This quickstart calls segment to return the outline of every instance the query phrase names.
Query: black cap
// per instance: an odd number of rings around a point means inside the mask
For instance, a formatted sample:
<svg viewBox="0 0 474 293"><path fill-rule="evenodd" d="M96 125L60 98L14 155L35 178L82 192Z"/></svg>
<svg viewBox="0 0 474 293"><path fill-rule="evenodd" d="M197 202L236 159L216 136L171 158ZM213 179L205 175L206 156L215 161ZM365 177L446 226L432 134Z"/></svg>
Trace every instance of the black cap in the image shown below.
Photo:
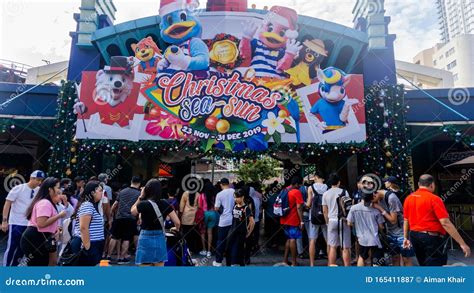
<svg viewBox="0 0 474 293"><path fill-rule="evenodd" d="M219 183L221 184L228 185L230 184L230 182L227 178L224 178L220 179Z"/></svg>
<svg viewBox="0 0 474 293"><path fill-rule="evenodd" d="M398 180L395 176L389 176L385 178L384 177L383 182L389 182L396 185L399 185Z"/></svg>

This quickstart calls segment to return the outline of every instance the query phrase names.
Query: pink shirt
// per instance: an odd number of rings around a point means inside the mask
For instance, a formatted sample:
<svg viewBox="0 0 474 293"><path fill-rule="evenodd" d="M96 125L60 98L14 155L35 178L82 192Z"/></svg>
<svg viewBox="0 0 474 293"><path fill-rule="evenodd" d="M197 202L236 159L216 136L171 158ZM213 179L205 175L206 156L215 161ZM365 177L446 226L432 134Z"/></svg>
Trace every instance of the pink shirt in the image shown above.
<svg viewBox="0 0 474 293"><path fill-rule="evenodd" d="M31 218L28 223L28 227L29 226L37 227L39 232L52 233L56 233L58 226L58 221L56 221L50 225L46 227L42 228L38 228L37 223L37 217L46 217L50 218L58 214L58 212L50 201L46 199L41 199L43 200L38 201L33 208Z"/></svg>

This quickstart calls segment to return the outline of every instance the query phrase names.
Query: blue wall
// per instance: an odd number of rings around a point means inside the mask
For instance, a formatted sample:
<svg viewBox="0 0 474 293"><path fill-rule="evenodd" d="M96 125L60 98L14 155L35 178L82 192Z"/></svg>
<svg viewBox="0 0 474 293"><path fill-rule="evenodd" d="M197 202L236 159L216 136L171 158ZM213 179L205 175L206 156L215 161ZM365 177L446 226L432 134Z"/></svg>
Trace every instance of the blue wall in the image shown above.
<svg viewBox="0 0 474 293"><path fill-rule="evenodd" d="M0 115L21 115L26 116L49 117L55 117L57 109L57 98L59 90L59 87L55 86L40 86L25 94L19 97L4 107L0 107ZM6 101L32 88L35 85L31 85L8 83L0 83L0 104L2 104Z"/></svg>
<svg viewBox="0 0 474 293"><path fill-rule="evenodd" d="M456 111L467 117L470 121L474 121L474 88L469 88L470 97L466 97L466 103L459 105L452 104L449 99L450 89L439 89L420 91L419 90L407 91L405 103L410 107L407 114L407 122L439 122L462 121L467 121L447 108L437 102L426 94L427 93Z"/></svg>

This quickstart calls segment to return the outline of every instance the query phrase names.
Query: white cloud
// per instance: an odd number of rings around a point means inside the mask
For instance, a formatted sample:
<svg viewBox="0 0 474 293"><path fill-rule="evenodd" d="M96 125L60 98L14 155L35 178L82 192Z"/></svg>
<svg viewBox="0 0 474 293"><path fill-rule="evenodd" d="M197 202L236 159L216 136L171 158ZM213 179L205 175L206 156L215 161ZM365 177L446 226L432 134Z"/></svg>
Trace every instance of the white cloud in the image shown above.
<svg viewBox="0 0 474 293"><path fill-rule="evenodd" d="M52 0L44 1L22 0L4 0L0 6L2 18L0 22L0 58L13 60L33 65L43 65L42 58L54 62L69 59L70 41L69 32L75 30L76 23L73 19L73 13L79 13L80 1ZM400 1L392 0L386 0L387 15L391 15L390 33L397 34L396 44L396 58L409 61L419 51L434 45L439 39L439 34L434 0L404 0ZM250 0L249 5L255 3L259 9L265 6L280 5L294 8L301 14L310 16L352 27L352 9L356 0L328 0L324 1L304 0L274 0L270 1ZM115 0L114 2L118 10L116 14L116 23L159 14L159 1L153 0ZM201 7L205 7L205 1L201 0Z"/></svg>

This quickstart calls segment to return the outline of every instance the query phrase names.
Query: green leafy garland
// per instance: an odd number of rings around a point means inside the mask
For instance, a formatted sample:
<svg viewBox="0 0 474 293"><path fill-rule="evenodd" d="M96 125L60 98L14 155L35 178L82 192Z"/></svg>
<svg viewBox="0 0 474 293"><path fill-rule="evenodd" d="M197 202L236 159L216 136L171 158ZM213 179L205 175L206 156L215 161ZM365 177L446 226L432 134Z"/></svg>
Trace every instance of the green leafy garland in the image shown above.
<svg viewBox="0 0 474 293"><path fill-rule="evenodd" d="M413 181L410 163L411 153L409 146L408 129L406 125L406 114L409 107L405 103L405 92L402 85L388 86L381 87L376 85L371 87L366 88L365 97L367 136L367 145L363 159L363 163L362 174L374 174L381 179L387 176L396 176L401 184L401 188L403 193L409 192Z"/></svg>

